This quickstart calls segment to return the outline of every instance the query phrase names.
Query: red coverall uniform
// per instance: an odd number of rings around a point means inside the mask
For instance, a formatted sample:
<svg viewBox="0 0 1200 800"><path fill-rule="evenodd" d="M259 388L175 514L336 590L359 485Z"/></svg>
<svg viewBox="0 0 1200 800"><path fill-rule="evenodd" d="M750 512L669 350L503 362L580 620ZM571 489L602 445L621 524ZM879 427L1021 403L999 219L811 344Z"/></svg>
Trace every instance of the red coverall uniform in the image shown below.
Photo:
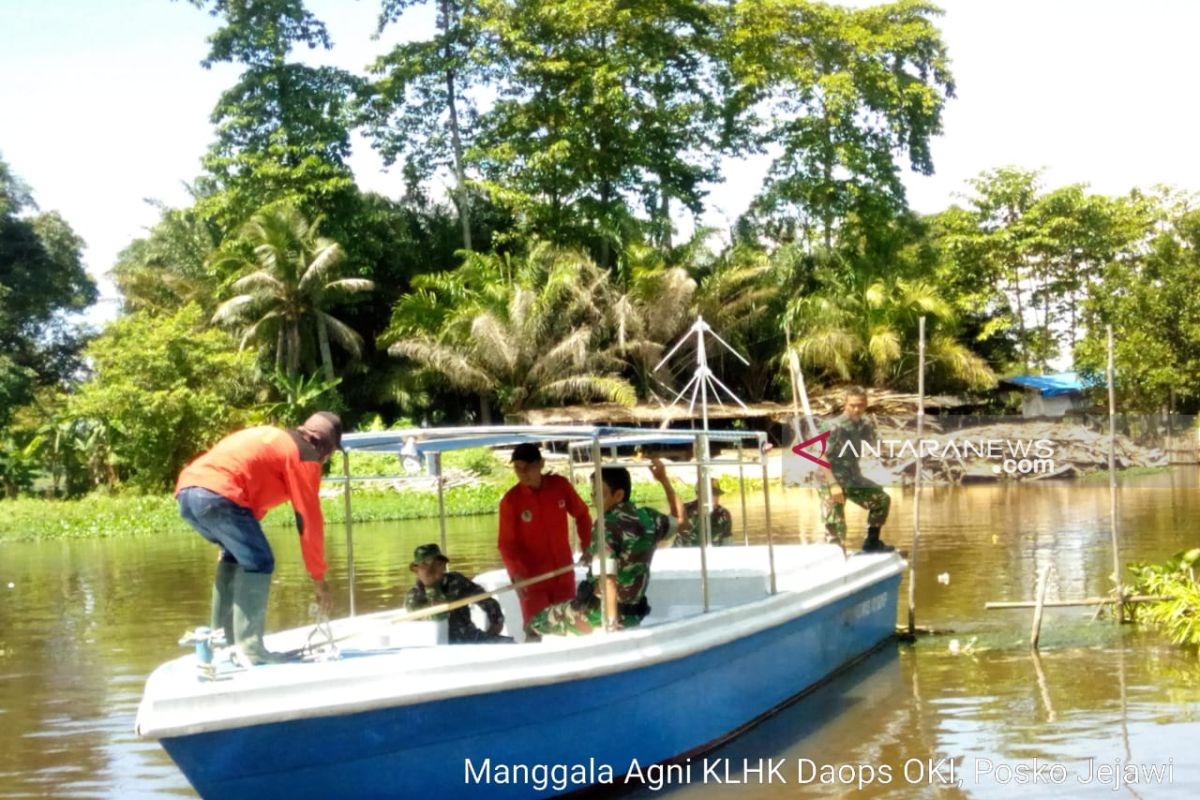
<svg viewBox="0 0 1200 800"><path fill-rule="evenodd" d="M255 519L261 520L271 508L290 500L299 521L301 550L307 570L315 581L324 580L327 570L324 554L324 522L318 494L323 466L318 462L301 460L297 445L286 431L271 427L255 427L231 434L186 467L178 478L176 492L188 487L200 487L216 493L238 505L251 510Z"/></svg>
<svg viewBox="0 0 1200 800"><path fill-rule="evenodd" d="M568 480L560 475L543 475L541 489L534 490L519 483L511 488L500 501L498 549L513 582L539 575L574 563L568 534L568 515L574 518L582 550L586 551L592 537L592 521L587 507ZM574 573L568 572L554 578L526 587L519 597L525 624L539 611L552 604L569 600L575 596Z"/></svg>

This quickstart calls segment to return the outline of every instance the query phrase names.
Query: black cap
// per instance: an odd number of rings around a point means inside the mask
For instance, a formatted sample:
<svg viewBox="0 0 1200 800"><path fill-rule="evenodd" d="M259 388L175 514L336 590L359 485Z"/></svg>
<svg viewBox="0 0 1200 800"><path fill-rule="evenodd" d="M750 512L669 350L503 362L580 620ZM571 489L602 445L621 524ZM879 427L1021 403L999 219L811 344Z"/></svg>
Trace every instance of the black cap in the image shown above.
<svg viewBox="0 0 1200 800"><path fill-rule="evenodd" d="M543 460L538 445L531 443L523 443L515 446L510 461L520 461L528 463L534 463Z"/></svg>

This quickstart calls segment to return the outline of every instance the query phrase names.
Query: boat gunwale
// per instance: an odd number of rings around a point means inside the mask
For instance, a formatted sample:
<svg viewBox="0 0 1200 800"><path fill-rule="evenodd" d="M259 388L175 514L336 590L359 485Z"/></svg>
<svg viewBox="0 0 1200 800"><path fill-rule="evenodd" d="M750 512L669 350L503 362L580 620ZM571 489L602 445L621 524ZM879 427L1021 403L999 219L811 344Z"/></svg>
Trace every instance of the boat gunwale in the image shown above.
<svg viewBox="0 0 1200 800"><path fill-rule="evenodd" d="M162 739L304 719L340 716L617 674L694 656L705 651L779 627L903 573L908 563L897 555L874 556L854 570L801 590L784 590L729 607L662 621L645 627L597 636L516 646L512 667L516 674L499 680L477 680L434 689L422 688L419 693L403 685L405 676L420 677L424 671L405 672L391 668L403 651L382 652L336 663L356 665L370 662L377 669L358 675L352 669L331 675L328 667L310 679L287 684L279 703L304 694L327 697L334 689L354 690L357 685L377 689L386 681L397 684L393 692L358 699L346 698L284 709L230 715L244 706L243 700L281 685L230 686L198 682L192 685L207 690L211 687L235 689L221 693L206 691L183 696L176 693L184 709L155 711L150 689L160 683L178 688L189 655L163 664L151 675L137 715L137 733L144 738ZM196 717L186 703L200 699L226 712L183 724L148 724L148 718ZM431 664L422 668L447 674L471 667L488 666L486 659L457 665ZM585 665L563 659L521 662L550 654L581 653L588 659ZM268 669L305 669L313 664L274 665ZM294 635L306 627L280 632L280 636ZM496 645L477 645L496 653ZM800 573L813 568L808 564L794 571ZM454 645L458 653L472 645ZM226 702L213 704L213 697L222 697Z"/></svg>

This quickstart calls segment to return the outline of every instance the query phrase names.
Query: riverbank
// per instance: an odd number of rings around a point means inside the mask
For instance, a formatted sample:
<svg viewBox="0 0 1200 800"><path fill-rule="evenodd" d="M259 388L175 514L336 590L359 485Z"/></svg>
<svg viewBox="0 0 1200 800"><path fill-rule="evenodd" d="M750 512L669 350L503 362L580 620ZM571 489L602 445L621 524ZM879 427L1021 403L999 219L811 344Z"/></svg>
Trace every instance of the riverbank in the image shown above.
<svg viewBox="0 0 1200 800"><path fill-rule="evenodd" d="M64 539L104 538L133 535L151 535L191 529L179 516L174 498L168 494L151 496L94 494L77 500L51 500L32 498L0 500L0 542ZM357 523L438 518L438 502L436 492L421 489L395 489L390 484L364 488L355 487L352 497L352 521ZM509 474L476 478L470 482L450 487L445 493L446 515L452 517L494 514L503 495L514 482ZM338 483L324 483L321 503L327 526L344 524L345 506ZM639 504L663 507L666 502L660 486L651 482L636 482L634 494ZM295 527L290 505L284 504L268 514L262 522L265 527ZM694 488L677 480L674 487L684 500L694 498ZM747 481L747 489L762 487L760 482ZM591 494L583 490L583 499L588 500Z"/></svg>

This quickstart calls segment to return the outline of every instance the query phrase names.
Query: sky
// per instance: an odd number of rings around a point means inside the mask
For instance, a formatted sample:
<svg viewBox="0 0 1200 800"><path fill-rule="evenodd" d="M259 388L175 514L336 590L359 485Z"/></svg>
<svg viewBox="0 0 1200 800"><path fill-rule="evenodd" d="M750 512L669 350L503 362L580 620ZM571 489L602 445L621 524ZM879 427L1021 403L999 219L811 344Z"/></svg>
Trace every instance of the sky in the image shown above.
<svg viewBox="0 0 1200 800"><path fill-rule="evenodd" d="M951 58L957 96L945 108L943 134L933 141L934 176L904 172L910 205L917 212L938 212L970 193L966 181L985 170L1008 165L1043 169L1047 189L1082 181L1099 193L1116 194L1161 183L1200 191L1200 159L1193 153L1200 110L1189 90L1200 66L1200 50L1193 41L1200 24L1200 2L1186 0L943 0L940 27ZM200 173L200 158L214 137L209 115L221 92L236 81L237 68L224 64L205 71L200 65L215 21L191 4L177 0L0 0L0 156L29 187L41 210L58 210L86 243L85 264L101 282L102 303L89 318L96 323L116 315L116 292L104 277L121 250L155 223L159 215L147 198L182 207L190 202L184 186ZM327 24L335 45L333 52L316 54L310 59L359 71L400 37L421 37L432 28L427 10L373 42L379 0L309 0L308 7ZM724 229L743 211L759 187L767 165L762 159L727 167L728 181L711 189L707 223ZM403 189L399 169L386 170L365 141L356 138L351 164L361 188L396 197Z"/></svg>

